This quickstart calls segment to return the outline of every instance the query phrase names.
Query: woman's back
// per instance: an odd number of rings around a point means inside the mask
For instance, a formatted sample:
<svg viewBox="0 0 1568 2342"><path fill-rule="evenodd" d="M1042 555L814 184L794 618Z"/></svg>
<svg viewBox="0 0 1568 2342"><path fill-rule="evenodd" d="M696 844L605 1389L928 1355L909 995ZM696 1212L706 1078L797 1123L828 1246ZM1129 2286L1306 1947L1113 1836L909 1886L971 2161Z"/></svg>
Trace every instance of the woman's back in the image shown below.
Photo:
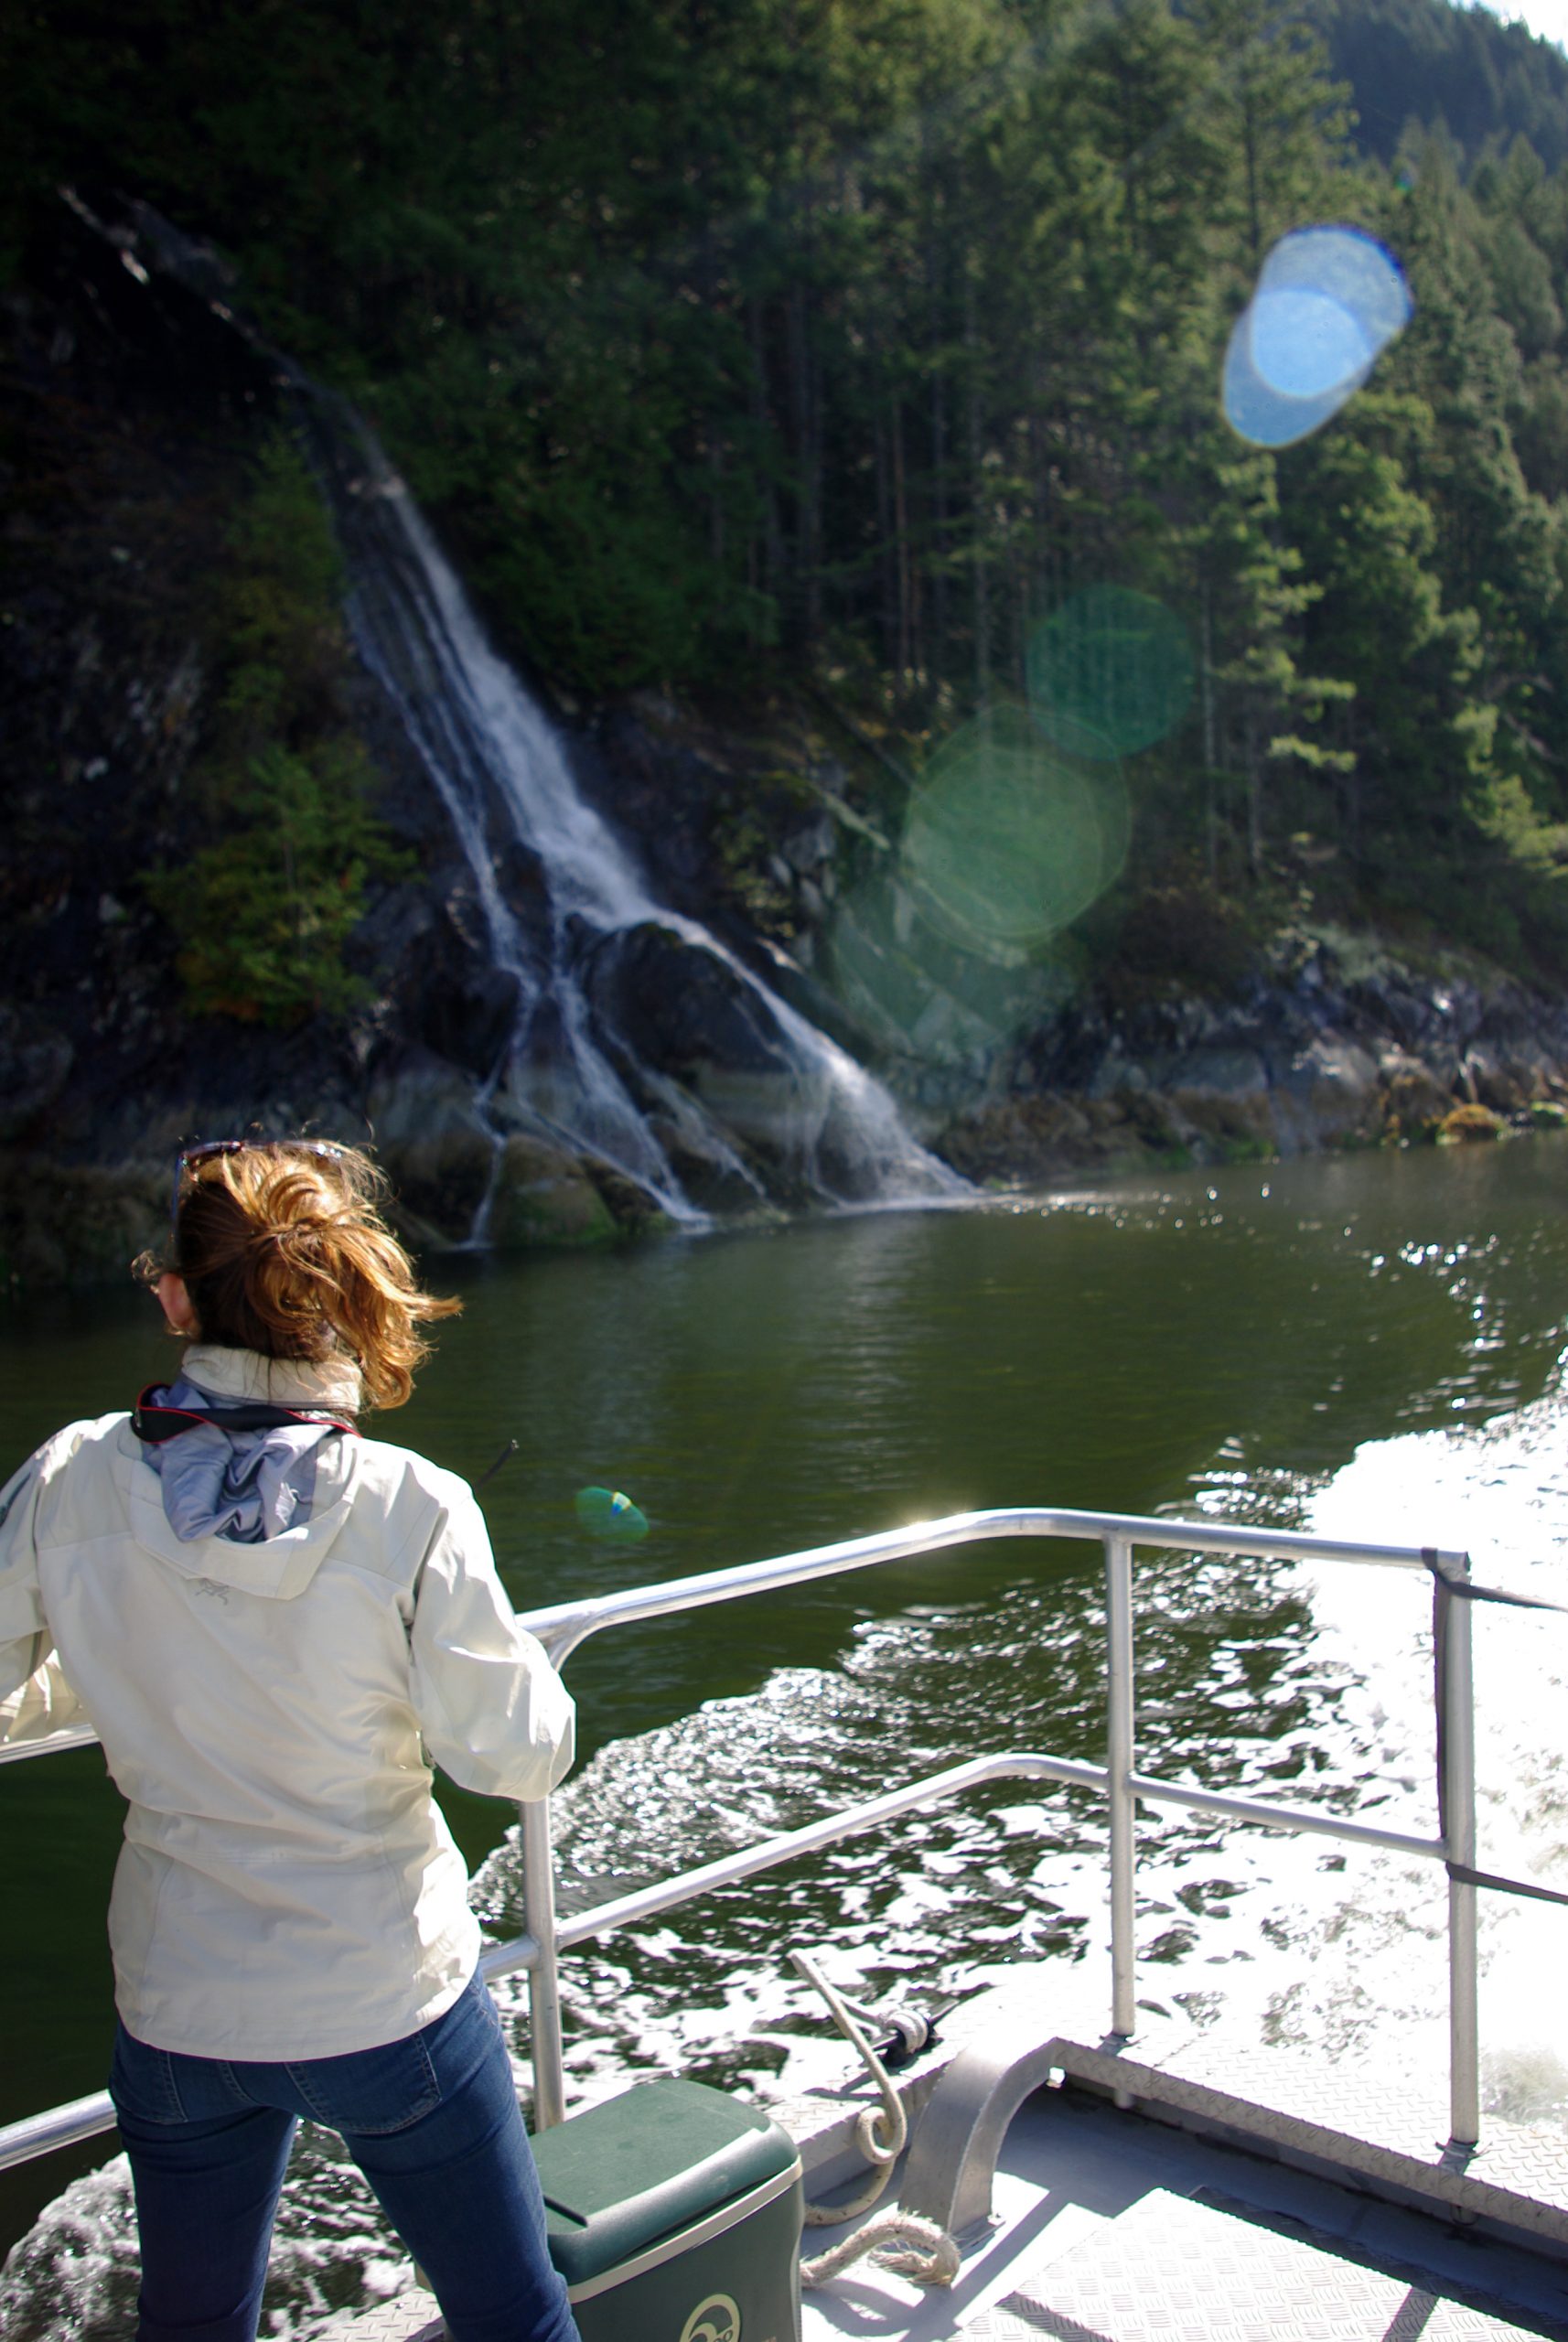
<svg viewBox="0 0 1568 2342"><path fill-rule="evenodd" d="M521 1800L545 1796L572 1761L572 1704L545 1655L510 1612L478 1508L467 1484L407 1450L357 1434L360 1403L402 1404L424 1347L422 1325L457 1307L424 1294L381 1211L379 1176L360 1154L316 1142L231 1140L180 1153L167 1255L146 1265L171 1330L189 1338L178 1379L127 1413L69 1425L26 1463L0 1494L0 1729L24 1734L70 1697L90 1715L130 1811L109 1915L120 2023L111 2085L138 2194L144 2341L253 2342L274 2208L298 2118L331 2122L431 2274L455 2342L568 2342L575 2328L556 2274L498 2016L476 1974L479 1940L462 1862L432 1793L432 1759L467 1788Z"/></svg>
<svg viewBox="0 0 1568 2342"><path fill-rule="evenodd" d="M463 1665L451 1660L450 1555L483 1552L483 1527L465 1484L407 1451L378 1442L333 1438L324 1446L310 1517L263 1543L176 1537L143 1450L124 1415L69 1427L40 1454L36 1534L40 1587L62 1668L95 1722L115 1780L131 1805L110 1920L121 2012L138 2036L192 2055L328 2055L410 2032L472 1971L478 1949L461 1864L430 1791L421 1729L473 1785L523 1798L540 1794L562 1763L563 1704L541 1665L542 1713L520 1741L513 1715L501 1767L475 1760L461 1734L486 1733L484 1658L515 1670L518 1635L471 1566L464 1571Z"/></svg>

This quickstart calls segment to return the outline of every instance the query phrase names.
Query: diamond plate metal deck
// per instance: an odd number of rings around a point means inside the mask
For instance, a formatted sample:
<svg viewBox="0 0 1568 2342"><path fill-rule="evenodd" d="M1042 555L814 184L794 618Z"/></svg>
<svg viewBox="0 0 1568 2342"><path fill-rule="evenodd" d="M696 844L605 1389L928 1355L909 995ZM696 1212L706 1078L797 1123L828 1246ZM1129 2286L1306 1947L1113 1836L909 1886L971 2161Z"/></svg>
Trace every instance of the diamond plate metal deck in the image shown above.
<svg viewBox="0 0 1568 2342"><path fill-rule="evenodd" d="M1109 2228L961 2326L967 2342L1037 2342L1042 2335L1061 2342L1521 2342L1531 2333L1435 2294L1337 2259L1308 2243L1287 2238L1158 2189Z"/></svg>
<svg viewBox="0 0 1568 2342"><path fill-rule="evenodd" d="M1172 2047L1167 2038L1150 2045L1146 2057L1136 2041L1124 2049L1061 2041L1060 2068L1065 2074L1128 2094L1149 2111L1214 2126L1268 2143L1276 2153L1336 2166L1355 2182L1464 2218L1483 2218L1568 2249L1568 2136L1484 2118L1481 2148L1466 2160L1444 2148L1448 2112L1444 2085L1391 2068L1326 2067L1293 2051L1229 2047L1222 2038L1200 2036Z"/></svg>
<svg viewBox="0 0 1568 2342"><path fill-rule="evenodd" d="M311 2342L446 2342L446 2329L433 2294L416 2285L365 2311L345 2313L310 2329Z"/></svg>

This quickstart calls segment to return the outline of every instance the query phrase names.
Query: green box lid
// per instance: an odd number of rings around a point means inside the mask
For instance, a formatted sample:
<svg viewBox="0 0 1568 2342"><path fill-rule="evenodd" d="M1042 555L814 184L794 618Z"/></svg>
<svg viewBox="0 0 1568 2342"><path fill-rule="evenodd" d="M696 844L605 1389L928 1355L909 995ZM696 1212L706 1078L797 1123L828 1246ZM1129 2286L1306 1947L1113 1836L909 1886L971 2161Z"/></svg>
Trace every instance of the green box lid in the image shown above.
<svg viewBox="0 0 1568 2342"><path fill-rule="evenodd" d="M798 2157L793 2140L764 2114L712 2087L673 2079L645 2082L540 2134L532 2143L546 2204L549 2246L556 2266L572 2286L603 2274L652 2245L791 2170Z"/></svg>

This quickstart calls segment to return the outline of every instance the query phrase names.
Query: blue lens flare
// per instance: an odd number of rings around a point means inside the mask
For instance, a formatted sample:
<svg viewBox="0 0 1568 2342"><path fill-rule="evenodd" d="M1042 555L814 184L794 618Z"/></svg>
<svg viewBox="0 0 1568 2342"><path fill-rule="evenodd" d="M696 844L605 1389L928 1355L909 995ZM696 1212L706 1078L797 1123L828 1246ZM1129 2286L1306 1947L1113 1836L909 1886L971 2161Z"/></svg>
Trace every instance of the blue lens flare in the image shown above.
<svg viewBox="0 0 1568 2342"><path fill-rule="evenodd" d="M1400 265L1376 240L1356 229L1317 228L1292 232L1274 245L1262 264L1254 295L1232 331L1223 370L1222 396L1226 416L1239 435L1256 446L1279 448L1306 437L1340 409L1367 379L1377 358L1409 321L1414 307Z"/></svg>
<svg viewBox="0 0 1568 2342"><path fill-rule="evenodd" d="M1376 354L1360 319L1326 294L1303 287L1261 288L1251 307L1251 357L1257 373L1269 387L1288 398L1315 399L1363 379Z"/></svg>

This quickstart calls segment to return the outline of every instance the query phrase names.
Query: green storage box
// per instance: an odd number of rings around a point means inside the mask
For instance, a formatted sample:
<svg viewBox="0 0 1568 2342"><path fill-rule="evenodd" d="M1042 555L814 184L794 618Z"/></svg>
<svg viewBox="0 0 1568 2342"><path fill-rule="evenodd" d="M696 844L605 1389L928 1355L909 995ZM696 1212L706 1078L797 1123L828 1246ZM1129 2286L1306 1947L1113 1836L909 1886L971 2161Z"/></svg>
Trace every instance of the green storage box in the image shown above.
<svg viewBox="0 0 1568 2342"><path fill-rule="evenodd" d="M646 2082L539 2135L532 2143L546 2203L550 2250L569 2290L583 2342L800 2342L799 2252L803 2199L800 2159L791 2138L765 2116L718 2090L681 2079Z"/></svg>

